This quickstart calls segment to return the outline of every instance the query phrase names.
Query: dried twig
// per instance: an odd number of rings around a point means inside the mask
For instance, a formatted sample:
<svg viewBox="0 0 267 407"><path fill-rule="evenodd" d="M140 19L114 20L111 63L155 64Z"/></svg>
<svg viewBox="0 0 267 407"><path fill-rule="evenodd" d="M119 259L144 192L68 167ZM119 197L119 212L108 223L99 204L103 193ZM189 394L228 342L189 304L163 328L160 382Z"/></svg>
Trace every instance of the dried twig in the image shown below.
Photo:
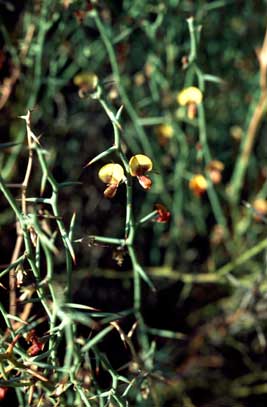
<svg viewBox="0 0 267 407"><path fill-rule="evenodd" d="M237 203L239 199L242 186L245 174L248 164L251 153L259 127L264 116L266 110L267 102L267 77L266 79L267 71L267 29L266 31L262 47L256 50L258 60L260 69L260 78L259 83L261 92L250 121L248 126L247 133L246 137L242 145L240 154L234 170L232 178L230 183L229 194L231 194L231 200L233 203Z"/></svg>

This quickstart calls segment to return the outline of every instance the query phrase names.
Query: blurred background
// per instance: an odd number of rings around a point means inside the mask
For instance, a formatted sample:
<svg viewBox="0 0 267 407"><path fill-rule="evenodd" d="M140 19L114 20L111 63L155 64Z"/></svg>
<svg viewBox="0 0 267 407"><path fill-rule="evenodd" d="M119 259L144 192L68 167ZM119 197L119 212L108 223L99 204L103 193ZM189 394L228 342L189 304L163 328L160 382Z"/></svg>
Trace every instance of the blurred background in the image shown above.
<svg viewBox="0 0 267 407"><path fill-rule="evenodd" d="M113 248L106 245L91 245L88 236L97 235L122 238L124 232L125 192L122 187L111 201L103 197L104 187L97 175L99 168L109 160L104 160L84 169L84 164L113 144L113 130L109 120L99 103L89 97L81 98L75 80L81 73L93 72L97 75L104 98L114 112L123 104L121 119L123 146L128 157L140 153L148 155L153 161L152 188L148 193L134 182L134 212L137 220L154 210L155 204L161 203L172 213L168 223L148 222L137 232L136 243L138 258L158 289L156 294L143 286L143 312L146 323L153 328L182 332L185 336L183 340L156 337L156 364L163 379L156 383L161 405L193 407L226 406L265 406L267 393L266 356L266 234L267 194L266 69L264 85L264 59L267 54L267 41L264 49L267 1L207 1L171 0L161 1L123 0L119 1L29 0L22 2L1 1L0 94L0 126L1 142L20 142L16 148L1 150L1 175L9 184L22 182L27 161L27 150L24 145L25 125L19 117L32 108L32 122L35 133L49 153L50 168L58 182L73 181L81 183L64 189L60 194L61 214L68 225L74 211L77 215L73 237L84 241L74 244L78 262L75 268L73 293L76 301L108 311L119 311L130 307L132 302L131 263L126 254L121 265ZM14 214L0 195L0 264L8 264L12 254L16 232ZM189 118L186 107L177 102L177 93L189 86L199 87L203 94L203 105L193 118ZM113 338L103 347L116 368L125 363L125 355ZM208 190L197 193L189 182L197 174L210 176ZM36 160L29 192L31 196L39 195L41 174ZM59 282L64 280L63 258L59 255L55 266ZM244 150L249 136L252 140L246 156ZM148 397L144 405L155 405ZM244 160L246 170L240 175ZM96 9L99 21L92 16ZM216 183L212 178L211 170L215 173ZM192 49L195 34L196 50Z"/></svg>

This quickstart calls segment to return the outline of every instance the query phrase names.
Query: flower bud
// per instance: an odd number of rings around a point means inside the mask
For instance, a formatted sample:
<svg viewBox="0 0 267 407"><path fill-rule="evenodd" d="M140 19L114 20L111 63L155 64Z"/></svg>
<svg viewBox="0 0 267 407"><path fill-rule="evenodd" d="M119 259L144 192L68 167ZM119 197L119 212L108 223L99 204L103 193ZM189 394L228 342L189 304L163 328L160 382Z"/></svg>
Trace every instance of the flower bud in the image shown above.
<svg viewBox="0 0 267 407"><path fill-rule="evenodd" d="M209 162L207 166L207 171L213 184L218 184L221 182L222 176L222 172L224 168L224 164L221 161L217 160L213 160Z"/></svg>
<svg viewBox="0 0 267 407"><path fill-rule="evenodd" d="M254 219L258 222L264 217L267 215L267 201L261 198L255 199L252 205L255 211Z"/></svg>
<svg viewBox="0 0 267 407"><path fill-rule="evenodd" d="M189 182L189 187L193 192L196 196L200 196L204 194L206 192L208 185L206 178L201 174L197 174L191 178Z"/></svg>
<svg viewBox="0 0 267 407"><path fill-rule="evenodd" d="M74 84L79 87L79 92L81 96L83 96L87 93L91 93L95 92L98 84L98 79L97 75L91 72L83 72L81 73L76 75L73 80Z"/></svg>
<svg viewBox="0 0 267 407"><path fill-rule="evenodd" d="M162 146L166 145L173 136L174 133L173 128L171 125L167 124L162 124L158 126L157 126L155 130L156 134L157 135L159 144Z"/></svg>

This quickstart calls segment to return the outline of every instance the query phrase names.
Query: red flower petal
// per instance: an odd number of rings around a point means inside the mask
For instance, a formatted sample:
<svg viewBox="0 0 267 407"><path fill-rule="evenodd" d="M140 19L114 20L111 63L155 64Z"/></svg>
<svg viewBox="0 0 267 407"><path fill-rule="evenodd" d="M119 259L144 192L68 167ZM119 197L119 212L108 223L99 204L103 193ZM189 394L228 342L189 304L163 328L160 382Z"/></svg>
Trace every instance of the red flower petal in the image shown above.
<svg viewBox="0 0 267 407"><path fill-rule="evenodd" d="M156 204L155 207L157 211L157 216L155 220L156 222L161 223L165 223L169 221L171 214L164 205L160 204Z"/></svg>
<svg viewBox="0 0 267 407"><path fill-rule="evenodd" d="M139 182L142 187L147 190L151 188L152 184L152 180L148 177L144 175L140 175L142 176L137 176Z"/></svg>

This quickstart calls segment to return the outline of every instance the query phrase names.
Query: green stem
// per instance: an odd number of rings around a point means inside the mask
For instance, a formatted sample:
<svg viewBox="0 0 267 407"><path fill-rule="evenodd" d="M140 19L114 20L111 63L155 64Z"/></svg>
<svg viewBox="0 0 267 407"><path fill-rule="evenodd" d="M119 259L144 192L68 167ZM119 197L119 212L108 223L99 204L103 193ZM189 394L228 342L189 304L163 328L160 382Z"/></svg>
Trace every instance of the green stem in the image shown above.
<svg viewBox="0 0 267 407"><path fill-rule="evenodd" d="M9 190L6 186L4 180L0 174L0 189L8 202L10 206L14 212L17 218L19 219L20 223L23 223L23 217L12 195Z"/></svg>
<svg viewBox="0 0 267 407"><path fill-rule="evenodd" d="M194 19L195 18L191 17L187 19L190 37L190 53L188 59L188 60L190 64L195 61L197 54L197 42L196 29L194 25Z"/></svg>
<svg viewBox="0 0 267 407"><path fill-rule="evenodd" d="M190 37L190 48L189 63L192 64L191 67L197 76L198 84L199 88L204 92L204 84L205 86L203 75L201 71L195 62L197 55L197 41L198 43L197 33L193 17L187 19ZM229 232L227 227L227 223L217 195L213 185L210 179L208 172L206 170L206 176L208 180L208 189L207 191L211 206L217 223L223 226L226 236L228 236ZM212 157L209 148L207 140L206 123L204 107L202 103L198 107L198 116L199 134L200 142L202 146L204 154L205 162L207 164L211 161Z"/></svg>
<svg viewBox="0 0 267 407"><path fill-rule="evenodd" d="M221 277L227 274L228 274L237 267L243 264L266 248L267 248L267 239L265 239L260 242L245 252L245 253L238 257L234 260L218 269L215 273L219 276Z"/></svg>
<svg viewBox="0 0 267 407"><path fill-rule="evenodd" d="M105 27L102 22L96 11L92 15L94 19L102 39L106 47L112 69L115 82L118 86L122 101L126 108L130 117L131 117L133 123L141 144L145 151L152 156L152 150L150 144L147 140L146 136L142 128L137 124L138 118L133 107L132 106L130 101L121 83L121 77L113 46L111 42L108 37Z"/></svg>
<svg viewBox="0 0 267 407"><path fill-rule="evenodd" d="M208 179L209 186L207 191L208 195L214 215L218 224L222 225L227 235L228 233L227 223L217 195L215 191L214 187L210 179L208 172L206 172L206 176ZM203 104L200 104L198 107L199 132L200 142L202 146L204 154L205 163L208 164L211 160L211 155L208 144L207 139L205 113L204 109Z"/></svg>
<svg viewBox="0 0 267 407"><path fill-rule="evenodd" d="M151 220L155 219L156 215L157 217L158 212L159 211L155 210L154 211L150 213L142 218L137 222L137 226L139 226L150 221Z"/></svg>
<svg viewBox="0 0 267 407"><path fill-rule="evenodd" d="M129 256L130 256L133 268L134 276L134 309L138 312L140 311L141 305L141 280L140 275L138 271L139 264L136 257L135 251L132 245L129 245L128 248Z"/></svg>
<svg viewBox="0 0 267 407"><path fill-rule="evenodd" d="M145 325L141 311L141 302L142 298L141 287L141 276L153 288L152 284L139 264L137 258L134 247L134 240L136 228L133 212L133 203L132 180L133 178L130 173L128 160L121 146L119 128L120 130L120 124L116 122L118 113L116 117L107 104L99 97L99 101L113 125L114 141L114 149L121 160L124 166L126 174L126 203L125 226L124 235L125 233L125 240L98 236L91 236L94 242L104 243L127 246L132 265L133 271L134 286L133 291L134 313L139 325L139 332L140 344L145 355L147 355L149 350L149 340L145 329ZM115 57L112 46L107 37L104 28L96 13L95 15L96 23L105 43L110 56L111 63L119 79L119 73ZM94 345L96 340L99 340L113 328L107 327L96 336L88 345L83 346L82 351L84 352L90 349ZM147 366L151 366L151 361L149 358L145 362ZM143 217L142 222L147 221ZM155 216L156 210L153 214L153 218ZM106 150L109 155L110 150ZM95 162L94 158L91 162Z"/></svg>
<svg viewBox="0 0 267 407"><path fill-rule="evenodd" d="M73 251L73 249L69 240L68 237L64 224L61 219L59 219L60 215L57 204L57 198L58 197L54 196L54 199L51 205L53 212L54 216L58 219L56 221L59 229L65 250L66 271L67 273L67 284L66 301L69 302L71 301L72 293L71 295L72 289L72 258L71 254Z"/></svg>
<svg viewBox="0 0 267 407"><path fill-rule="evenodd" d="M90 238L92 239L92 243L102 243L119 246L123 246L125 245L125 241L124 239L112 238L103 236L99 236L93 235L94 236L89 236L89 240Z"/></svg>
<svg viewBox="0 0 267 407"><path fill-rule="evenodd" d="M133 244L134 237L135 233L135 225L133 216L132 199L132 180L130 175L129 174L127 178L126 191L126 209L125 230L125 237L127 246Z"/></svg>
<svg viewBox="0 0 267 407"><path fill-rule="evenodd" d="M38 19L39 25L39 29L36 41L37 46L35 48L36 53L35 56L33 77L31 82L33 87L29 93L31 95L25 105L26 106L26 110L34 108L36 103L39 90L41 85L42 69L42 60L45 38L47 32L50 26L47 19L48 13L48 9L50 6L51 0L41 2L42 6L40 18ZM25 135L25 131L21 129L18 133L16 140L21 146L13 150L12 154L9 156L5 166L3 169L2 173L5 179L9 178L20 153L22 148L22 143L24 139Z"/></svg>
<svg viewBox="0 0 267 407"><path fill-rule="evenodd" d="M39 90L41 85L42 71L43 66L42 61L43 52L46 34L50 26L48 16L48 9L50 6L51 0L46 0L41 3L42 7L40 16L39 21L39 30L36 42L38 45L37 49L38 51L35 56L34 67L34 72L32 84L32 88L28 102L27 107L31 109L33 108L36 102Z"/></svg>
<svg viewBox="0 0 267 407"><path fill-rule="evenodd" d="M0 188L19 221L22 231L24 239L25 246L27 253L27 260L32 270L37 283L40 281L40 277L39 272L36 266L35 259L32 249L31 241L28 229L28 221L27 217L23 216L18 207L15 200L9 190L6 186L3 179L0 174ZM45 299L45 293L42 287L38 287L37 290L38 295L49 317L52 315Z"/></svg>
<svg viewBox="0 0 267 407"><path fill-rule="evenodd" d="M172 219L171 217L170 232L170 242L166 250L164 258L164 264L172 267L174 263L175 259L177 255L177 242L181 233L181 228L178 227L182 217L183 195L182 190L183 192L183 177L185 173L186 169L186 164L188 161L188 157L189 151L186 138L184 133L180 127L176 126L175 132L176 136L176 140L178 144L179 148L179 160L176 161L174 172L173 183L175 187L171 209Z"/></svg>
<svg viewBox="0 0 267 407"><path fill-rule="evenodd" d="M43 173L47 176L47 180L48 180L52 188L52 194L50 203L52 208L53 214L55 216L57 224L62 240L65 250L65 254L67 277L67 292L66 294L67 302L71 301L72 274L72 257L74 261L75 259L74 251L63 222L61 219L58 207L58 186L57 182L51 172L44 157L44 153L42 149L37 146L36 147L38 157Z"/></svg>
<svg viewBox="0 0 267 407"><path fill-rule="evenodd" d="M106 335L114 329L114 327L109 325L103 329L96 335L83 346L81 350L82 353L88 352L91 348L101 341Z"/></svg>
<svg viewBox="0 0 267 407"><path fill-rule="evenodd" d="M9 317L8 319L6 311L2 303L0 301L0 313L1 313L4 320L6 324L6 325L9 329L13 338L15 337L15 334L11 323Z"/></svg>
<svg viewBox="0 0 267 407"><path fill-rule="evenodd" d="M115 82L117 83L122 102L125 107L132 122L140 144L142 148L150 157L152 161L156 162L152 148L144 130L139 121L139 118L122 84L121 79L119 68L113 46L107 35L106 29L104 25L96 12L90 13L94 19L102 39L106 47L110 62ZM160 192L164 191L164 195L165 199L168 204L171 202L171 198L168 192L165 187L163 179L163 172L161 168L159 163L157 163L158 168L160 175L156 179L156 183L158 183ZM127 141L131 148L135 147L128 137Z"/></svg>
<svg viewBox="0 0 267 407"><path fill-rule="evenodd" d="M19 257L16 261L11 264L5 269L0 273L0 279L11 270L15 268L20 264L24 262L26 257L24 253L23 255Z"/></svg>

